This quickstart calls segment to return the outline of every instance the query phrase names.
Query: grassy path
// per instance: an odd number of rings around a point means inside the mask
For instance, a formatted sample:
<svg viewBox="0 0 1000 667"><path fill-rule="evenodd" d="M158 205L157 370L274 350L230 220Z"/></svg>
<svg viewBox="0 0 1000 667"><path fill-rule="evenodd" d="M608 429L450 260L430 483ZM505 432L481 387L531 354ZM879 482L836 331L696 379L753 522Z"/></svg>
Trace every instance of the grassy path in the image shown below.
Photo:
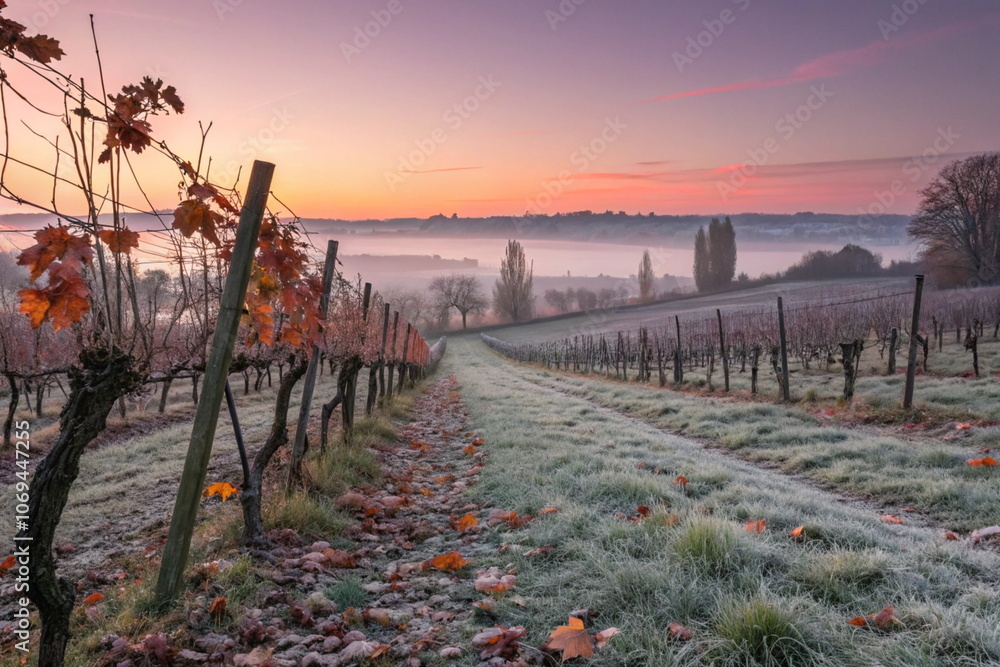
<svg viewBox="0 0 1000 667"><path fill-rule="evenodd" d="M667 433L650 410L655 406L664 417L692 409L662 392L556 375L505 361L473 339L453 339L441 372L455 374L475 425L486 435L487 465L472 496L494 506L536 516L544 507L557 507L560 513L542 517L525 531L495 536L497 541L517 539L497 560L518 568L522 607L505 601L498 608L500 624L523 624L537 643L572 610L586 607L600 612L600 627L617 626L623 631L591 664L616 665L728 664L967 665L1000 663L1000 554L944 540L940 528L883 524L873 507L838 502L837 495L787 475L706 448L697 441ZM721 409L715 426L697 434L727 444L734 433L768 424L770 438L780 442L790 424L769 406ZM847 619L880 611L888 603L895 607L898 620L889 632L850 626ZM881 474L896 459L883 442L875 447L883 460L855 460L855 472L866 466ZM672 642L665 628L678 621L695 633L691 642ZM634 524L615 515L634 515L639 504L655 508L652 518ZM767 520L767 529L761 535L744 532L744 521ZM548 544L554 547L545 560L517 555ZM805 540L794 540L787 532L803 524ZM686 488L673 485L676 474L689 478ZM853 452L838 432L833 441ZM707 424L707 420L686 414L691 423ZM679 525L668 525L671 514L679 516Z"/></svg>

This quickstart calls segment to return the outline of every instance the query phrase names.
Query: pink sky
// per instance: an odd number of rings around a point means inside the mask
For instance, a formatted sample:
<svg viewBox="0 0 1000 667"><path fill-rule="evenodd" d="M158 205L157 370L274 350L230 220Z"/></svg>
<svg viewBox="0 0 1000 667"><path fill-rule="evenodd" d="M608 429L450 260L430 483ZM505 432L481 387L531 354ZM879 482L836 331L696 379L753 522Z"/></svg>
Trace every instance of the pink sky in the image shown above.
<svg viewBox="0 0 1000 667"><path fill-rule="evenodd" d="M991 66L1000 56L995 34L998 12L990 2L924 3L911 15L895 13L889 0L818 3L717 0L678 7L635 0L585 2L564 16L557 0L511 0L489 3L448 0L396 0L274 3L263 0L180 0L168 4L137 0L12 0L4 15L61 40L68 54L59 67L97 83L87 15L95 14L110 90L150 74L176 86L188 109L183 116L155 121L154 133L184 155L197 150L198 121L214 122L208 145L216 178L226 182L256 157L277 163L275 192L301 216L346 218L425 217L439 212L469 216L608 209L661 214L813 211L856 213L882 200L891 213L913 213L920 187L950 158L1000 148L996 119L1000 90ZM150 154L135 160L155 205L167 209L176 203L176 174ZM45 146L14 124L12 149L45 161ZM11 181L47 199L50 185L12 173ZM897 181L903 194L885 197Z"/></svg>

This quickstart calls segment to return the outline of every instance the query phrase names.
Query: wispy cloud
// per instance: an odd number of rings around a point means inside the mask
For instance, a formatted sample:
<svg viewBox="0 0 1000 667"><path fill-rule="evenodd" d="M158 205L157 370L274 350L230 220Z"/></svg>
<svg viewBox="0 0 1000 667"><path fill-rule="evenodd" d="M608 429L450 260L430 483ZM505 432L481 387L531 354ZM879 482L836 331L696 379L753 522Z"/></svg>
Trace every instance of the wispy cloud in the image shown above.
<svg viewBox="0 0 1000 667"><path fill-rule="evenodd" d="M673 100L729 92L782 86L840 76L887 61L897 52L937 42L1000 22L1000 14L993 14L985 20L959 22L928 31L914 33L889 40L879 40L862 47L834 52L801 64L786 76L770 79L748 81L717 87L697 89L655 97L644 101L649 102Z"/></svg>
<svg viewBox="0 0 1000 667"><path fill-rule="evenodd" d="M425 174L460 171L475 170L484 169L480 166L467 166L465 167L457 167L427 170L402 171L399 173L414 174Z"/></svg>

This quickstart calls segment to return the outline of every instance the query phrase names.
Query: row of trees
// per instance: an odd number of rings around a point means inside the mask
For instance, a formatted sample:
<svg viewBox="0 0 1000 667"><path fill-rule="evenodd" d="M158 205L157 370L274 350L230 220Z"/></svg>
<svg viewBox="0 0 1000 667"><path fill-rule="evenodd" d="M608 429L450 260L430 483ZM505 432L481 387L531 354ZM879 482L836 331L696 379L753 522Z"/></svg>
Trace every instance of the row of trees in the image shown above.
<svg viewBox="0 0 1000 667"><path fill-rule="evenodd" d="M422 300L419 294L409 293L404 308L410 307L417 318L417 311L440 328L447 326L452 310L457 311L461 317L463 330L467 325L468 315L484 315L490 308L502 320L517 322L533 317L536 297L533 292L533 266L526 259L523 247L517 240L510 240L501 263L500 275L493 285L492 300L488 299L476 276L462 273L435 277L428 288L431 296L429 304ZM584 287L546 290L543 297L546 303L561 314L577 310L586 311L620 307L630 300L630 291L623 284L614 289L606 288L595 291ZM655 286L656 277L649 251L644 250L637 274L639 302L648 302L656 297Z"/></svg>
<svg viewBox="0 0 1000 667"><path fill-rule="evenodd" d="M728 215L722 223L718 218L713 218L707 228L701 227L695 237L693 274L697 289L702 292L723 289L731 284L736 274L737 251L735 231Z"/></svg>

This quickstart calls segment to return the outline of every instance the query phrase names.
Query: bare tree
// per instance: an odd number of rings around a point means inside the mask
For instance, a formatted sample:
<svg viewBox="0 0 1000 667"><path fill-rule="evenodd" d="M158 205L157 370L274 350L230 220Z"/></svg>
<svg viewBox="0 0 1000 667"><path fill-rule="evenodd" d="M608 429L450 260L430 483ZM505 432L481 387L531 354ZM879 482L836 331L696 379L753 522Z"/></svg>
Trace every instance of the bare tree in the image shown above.
<svg viewBox="0 0 1000 667"><path fill-rule="evenodd" d="M517 240L509 240L505 256L501 262L500 277L494 285L493 294L494 310L500 315L514 321L520 321L530 318L532 314L534 298L533 291L533 267L527 264L523 248Z"/></svg>
<svg viewBox="0 0 1000 667"><path fill-rule="evenodd" d="M1000 153L988 153L955 161L944 167L934 180L921 191L923 199L909 227L909 234L924 245L924 256L933 269L964 281L974 280L981 283L995 283L1000 277Z"/></svg>
<svg viewBox="0 0 1000 667"><path fill-rule="evenodd" d="M638 274L638 278L640 294L639 298L641 302L651 301L655 296L654 287L655 275L653 269L650 255L648 249L643 252Z"/></svg>
<svg viewBox="0 0 1000 667"><path fill-rule="evenodd" d="M476 276L463 274L452 274L435 277L430 284L429 289L433 296L435 307L439 312L447 313L454 307L461 315L463 329L467 328L467 314L484 314L488 306L488 301Z"/></svg>

